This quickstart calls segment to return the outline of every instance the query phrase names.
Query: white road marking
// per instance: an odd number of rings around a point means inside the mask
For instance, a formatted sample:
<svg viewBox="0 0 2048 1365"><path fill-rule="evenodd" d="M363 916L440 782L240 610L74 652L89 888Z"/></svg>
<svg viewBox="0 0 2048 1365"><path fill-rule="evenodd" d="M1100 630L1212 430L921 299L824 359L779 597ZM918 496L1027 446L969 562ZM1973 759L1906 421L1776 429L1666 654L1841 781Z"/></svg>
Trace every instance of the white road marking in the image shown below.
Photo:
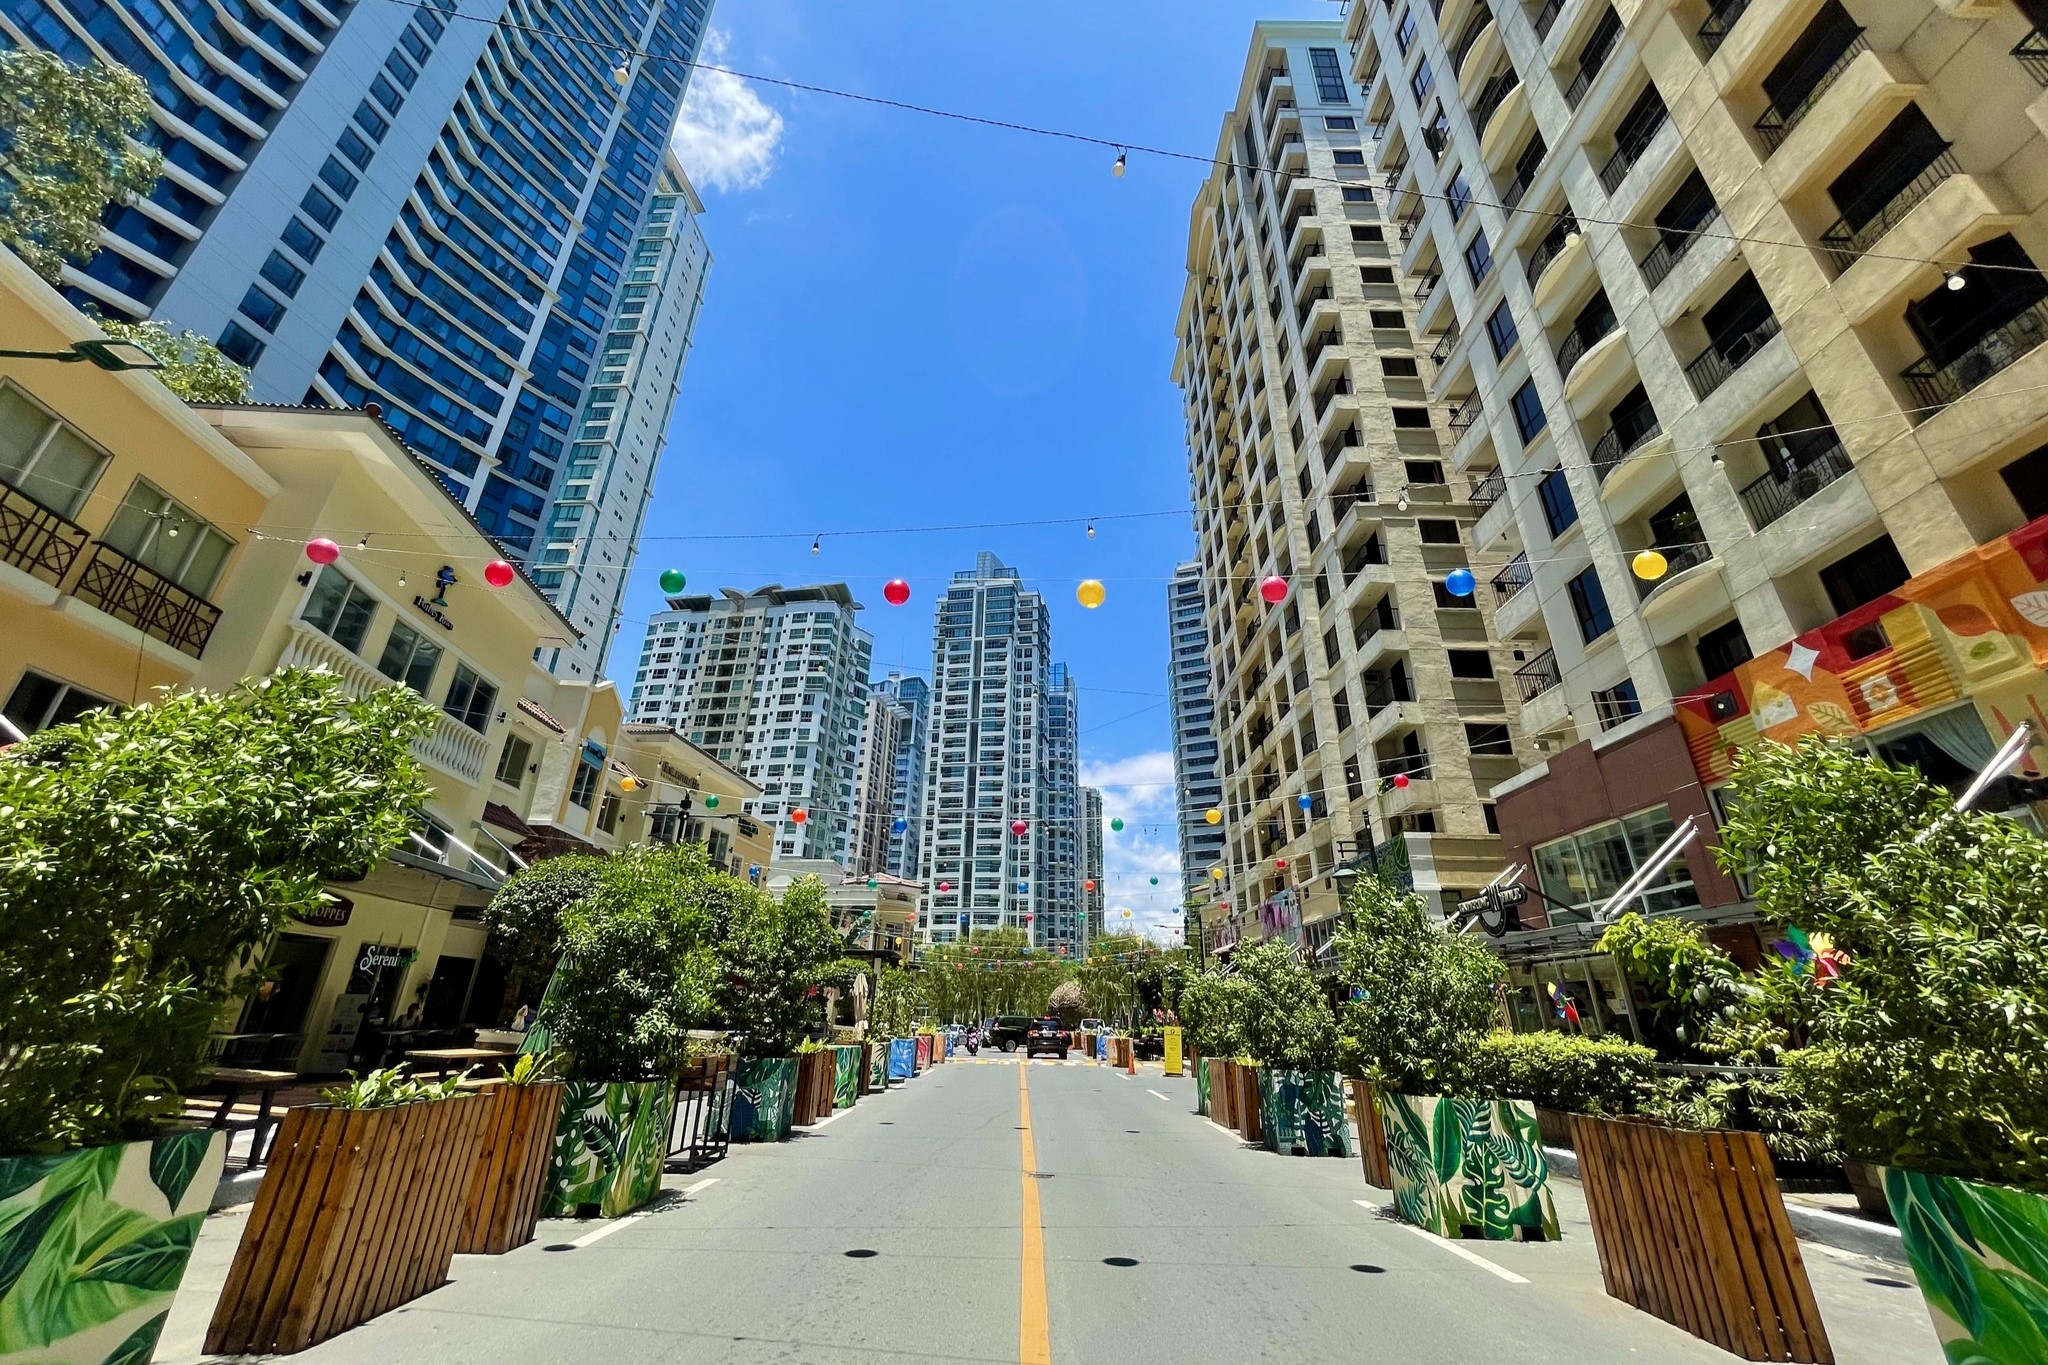
<svg viewBox="0 0 2048 1365"><path fill-rule="evenodd" d="M712 1185L720 1182L718 1177L707 1177L684 1188L681 1192L686 1196L693 1196Z"/></svg>
<svg viewBox="0 0 2048 1365"><path fill-rule="evenodd" d="M830 1116L817 1121L810 1126L813 1128L825 1126L852 1112L851 1109L840 1109Z"/></svg>
<svg viewBox="0 0 2048 1365"><path fill-rule="evenodd" d="M654 1210L642 1210L608 1221L602 1226L571 1241L569 1245L579 1248L586 1247L622 1229L629 1224L648 1216ZM681 1192L685 1197L694 1195L718 1182L718 1177L707 1177L684 1188Z"/></svg>
<svg viewBox="0 0 2048 1365"><path fill-rule="evenodd" d="M1149 1093L1162 1100L1170 1101L1171 1097L1155 1090L1148 1090Z"/></svg>
<svg viewBox="0 0 2048 1365"><path fill-rule="evenodd" d="M1452 1241L1441 1238L1426 1230L1404 1222L1400 1226L1429 1242L1481 1268L1507 1282L1515 1284L1529 1284L1527 1279L1479 1255ZM1369 1200L1355 1199L1354 1203L1370 1211L1378 1207Z"/></svg>

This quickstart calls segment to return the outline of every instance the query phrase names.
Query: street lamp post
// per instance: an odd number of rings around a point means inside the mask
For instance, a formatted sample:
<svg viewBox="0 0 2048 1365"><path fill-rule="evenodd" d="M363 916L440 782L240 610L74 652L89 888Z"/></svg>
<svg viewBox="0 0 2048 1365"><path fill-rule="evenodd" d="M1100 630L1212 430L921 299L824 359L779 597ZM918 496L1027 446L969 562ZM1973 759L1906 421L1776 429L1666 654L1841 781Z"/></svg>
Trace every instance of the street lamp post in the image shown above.
<svg viewBox="0 0 2048 1365"><path fill-rule="evenodd" d="M62 363L88 362L102 370L114 372L161 369L161 361L143 346L129 341L106 338L94 338L74 342L68 351L45 351L0 349L0 358L39 359Z"/></svg>

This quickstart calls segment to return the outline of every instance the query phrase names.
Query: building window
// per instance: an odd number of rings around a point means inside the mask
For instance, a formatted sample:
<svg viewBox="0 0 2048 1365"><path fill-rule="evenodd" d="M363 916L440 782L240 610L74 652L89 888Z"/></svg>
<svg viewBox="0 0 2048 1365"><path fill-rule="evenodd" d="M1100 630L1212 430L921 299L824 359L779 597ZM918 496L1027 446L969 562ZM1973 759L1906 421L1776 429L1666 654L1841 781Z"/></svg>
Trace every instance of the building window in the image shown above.
<svg viewBox="0 0 2048 1365"><path fill-rule="evenodd" d="M1460 170L1453 170L1445 191L1454 224L1461 221L1470 206L1472 198L1470 188Z"/></svg>
<svg viewBox="0 0 2048 1365"><path fill-rule="evenodd" d="M1667 806L1658 806L1617 821L1609 821L1531 850L1539 885L1550 905L1552 923L1583 921L1614 895L1675 829ZM1679 857L1641 896L1638 907L1647 914L1667 913L1700 904L1686 857Z"/></svg>
<svg viewBox="0 0 2048 1365"><path fill-rule="evenodd" d="M402 683L424 696L438 667L443 652L440 644L427 639L406 622L394 622L378 664L379 671L385 676Z"/></svg>
<svg viewBox="0 0 2048 1365"><path fill-rule="evenodd" d="M1339 148L1333 151L1333 160L1335 165L1339 167L1363 167L1365 163L1363 151L1356 149Z"/></svg>
<svg viewBox="0 0 2048 1365"><path fill-rule="evenodd" d="M66 424L57 419L12 386L0 382L0 479L28 496L42 506L68 518L75 516L103 471L107 457Z"/></svg>
<svg viewBox="0 0 2048 1365"><path fill-rule="evenodd" d="M1497 361L1504 361L1518 344L1519 336L1508 303L1503 299L1489 316L1486 323L1486 329L1492 349Z"/></svg>
<svg viewBox="0 0 2048 1365"><path fill-rule="evenodd" d="M1504 724L1478 724L1466 723L1465 728L1469 752L1476 756L1499 757L1513 757L1512 737L1508 726Z"/></svg>
<svg viewBox="0 0 2048 1365"><path fill-rule="evenodd" d="M230 321L224 327L217 341L218 348L233 361L246 367L254 367L266 348L266 344L238 323Z"/></svg>
<svg viewBox="0 0 2048 1365"><path fill-rule="evenodd" d="M1578 514L1564 471L1559 467L1547 472L1539 482L1537 490L1540 505L1544 513L1550 536L1554 540L1577 522Z"/></svg>
<svg viewBox="0 0 2048 1365"><path fill-rule="evenodd" d="M322 238L295 216L287 225L280 238L281 242L309 264L315 262L324 243Z"/></svg>
<svg viewBox="0 0 2048 1365"><path fill-rule="evenodd" d="M1885 535L1820 570L1821 580L1837 615L1845 614L1891 592L1908 580L1910 575L1891 538Z"/></svg>
<svg viewBox="0 0 2048 1365"><path fill-rule="evenodd" d="M1383 376L1390 378L1420 378L1417 359L1412 356L1397 356L1381 354L1380 361Z"/></svg>
<svg viewBox="0 0 2048 1365"><path fill-rule="evenodd" d="M458 662L443 707L448 715L481 734L486 731L496 704L497 687L480 676L465 663Z"/></svg>
<svg viewBox="0 0 2048 1365"><path fill-rule="evenodd" d="M304 272L292 264L274 249L269 255L261 269L261 275L287 297L294 297L306 278Z"/></svg>
<svg viewBox="0 0 2048 1365"><path fill-rule="evenodd" d="M234 543L197 515L144 480L138 479L116 512L102 541L193 595L204 598L213 589Z"/></svg>
<svg viewBox="0 0 2048 1365"><path fill-rule="evenodd" d="M1442 462L1436 460L1406 460L1404 464L1404 477L1410 485L1443 485L1447 482Z"/></svg>
<svg viewBox="0 0 2048 1365"><path fill-rule="evenodd" d="M1420 542L1427 545L1455 545L1460 543L1460 525L1454 520L1424 518L1417 521Z"/></svg>
<svg viewBox="0 0 2048 1365"><path fill-rule="evenodd" d="M266 331L275 332L286 311L284 305L272 297L259 286L252 284L245 293L237 311Z"/></svg>
<svg viewBox="0 0 2048 1365"><path fill-rule="evenodd" d="M517 734L509 734L503 745L495 773L498 782L517 788L523 784L527 768L531 761L532 747L529 740Z"/></svg>
<svg viewBox="0 0 2048 1365"><path fill-rule="evenodd" d="M597 828L608 835L615 832L620 811L620 801L617 794L607 791L601 799L596 819Z"/></svg>
<svg viewBox="0 0 2048 1365"><path fill-rule="evenodd" d="M30 670L21 674L1 713L23 733L32 734L51 727L70 723L91 710L116 707L114 702L52 677Z"/></svg>
<svg viewBox="0 0 2048 1365"><path fill-rule="evenodd" d="M1384 228L1377 224L1353 224L1350 230L1353 243L1384 243ZM1347 187L1347 198L1349 191L1351 187Z"/></svg>
<svg viewBox="0 0 2048 1365"><path fill-rule="evenodd" d="M1730 672L1754 656L1739 620L1733 620L1700 636L1696 647L1705 677L1711 680Z"/></svg>
<svg viewBox="0 0 2048 1365"><path fill-rule="evenodd" d="M1309 55L1313 73L1317 84L1319 100L1325 104L1343 104L1349 102L1347 88L1343 77L1336 50L1331 48L1310 48Z"/></svg>
<svg viewBox="0 0 2048 1365"><path fill-rule="evenodd" d="M1395 283L1392 266L1360 266L1361 285L1367 287L1392 287Z"/></svg>
<svg viewBox="0 0 2048 1365"><path fill-rule="evenodd" d="M323 566L301 613L302 619L352 652L359 650L376 610L375 601L350 578L332 565Z"/></svg>
<svg viewBox="0 0 2048 1365"><path fill-rule="evenodd" d="M1569 581L1567 585L1568 594L1583 642L1589 644L1613 630L1613 620L1596 569L1590 566Z"/></svg>
<svg viewBox="0 0 2048 1365"><path fill-rule="evenodd" d="M1447 651L1451 674L1454 679L1470 680L1491 679L1494 675L1490 653L1485 650L1453 649Z"/></svg>
<svg viewBox="0 0 2048 1365"><path fill-rule="evenodd" d="M1493 263L1488 242L1482 228L1464 249L1463 255L1471 280L1475 286L1483 282L1490 273Z"/></svg>
<svg viewBox="0 0 2048 1365"><path fill-rule="evenodd" d="M1511 398L1510 405L1521 441L1526 446L1547 427L1547 416L1533 378L1524 381Z"/></svg>
<svg viewBox="0 0 2048 1365"><path fill-rule="evenodd" d="M1374 330L1395 330L1406 331L1406 322L1404 314L1397 310L1386 310L1374 309L1369 311L1371 325Z"/></svg>
<svg viewBox="0 0 2048 1365"><path fill-rule="evenodd" d="M593 763L587 753L579 759L578 768L571 785L569 796L571 804L588 811L596 794L602 771L600 765Z"/></svg>
<svg viewBox="0 0 2048 1365"><path fill-rule="evenodd" d="M315 186L309 188L300 204L300 210L322 227L331 231L340 219L341 209L322 190Z"/></svg>
<svg viewBox="0 0 2048 1365"><path fill-rule="evenodd" d="M1431 425L1428 409L1420 407L1393 406L1391 410L1393 425L1396 429L1413 430L1429 430Z"/></svg>
<svg viewBox="0 0 2048 1365"><path fill-rule="evenodd" d="M1597 717L1603 731L1613 728L1641 714L1641 706L1635 685L1631 678L1625 678L1609 689L1593 691L1592 695Z"/></svg>

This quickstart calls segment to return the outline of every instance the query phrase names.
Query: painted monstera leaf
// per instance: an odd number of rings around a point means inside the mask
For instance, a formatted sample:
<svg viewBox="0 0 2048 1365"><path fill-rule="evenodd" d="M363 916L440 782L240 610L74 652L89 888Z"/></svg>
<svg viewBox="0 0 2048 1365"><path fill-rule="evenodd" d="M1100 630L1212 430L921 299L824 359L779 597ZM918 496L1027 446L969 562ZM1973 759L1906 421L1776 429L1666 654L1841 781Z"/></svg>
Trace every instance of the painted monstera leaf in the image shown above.
<svg viewBox="0 0 2048 1365"><path fill-rule="evenodd" d="M1505 1174L1490 1141L1467 1144L1459 1197L1464 1224L1480 1229L1484 1237L1490 1240L1505 1240L1511 1232L1510 1212Z"/></svg>
<svg viewBox="0 0 2048 1365"><path fill-rule="evenodd" d="M2048 1199L2028 1191L1891 1168L1883 1175L1887 1199L1946 1355L1952 1365L2013 1365L2048 1360Z"/></svg>
<svg viewBox="0 0 2048 1365"><path fill-rule="evenodd" d="M1456 1179L1463 1163L1467 1123L1454 1102L1440 1102L1435 1107L1431 1127L1431 1163L1438 1182L1447 1184Z"/></svg>

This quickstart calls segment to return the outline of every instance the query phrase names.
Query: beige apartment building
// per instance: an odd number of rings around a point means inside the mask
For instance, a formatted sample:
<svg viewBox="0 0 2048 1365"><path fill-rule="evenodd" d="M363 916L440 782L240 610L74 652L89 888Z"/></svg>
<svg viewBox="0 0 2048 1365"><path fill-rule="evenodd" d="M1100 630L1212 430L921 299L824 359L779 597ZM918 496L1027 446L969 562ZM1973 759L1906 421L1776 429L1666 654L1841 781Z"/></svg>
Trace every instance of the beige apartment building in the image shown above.
<svg viewBox="0 0 2048 1365"><path fill-rule="evenodd" d="M1239 89L1216 146L1217 167L1194 202L1173 377L1183 390L1222 798L1224 853L1204 917L1211 948L1245 935L1285 934L1319 948L1337 910L1335 870L1370 861L1406 875L1434 901L1453 901L1484 884L1501 862L1487 791L1534 757L1523 741L1511 675L1524 661L1496 643L1490 590L1459 597L1445 583L1459 569L1490 581L1505 555L1471 550L1475 476L1451 468L1465 420L1440 401L1420 319L1435 302L1402 262L1401 242L1370 173L1371 138L1338 23L1257 23ZM1275 574L1292 585L1283 605L1264 604L1258 585Z"/></svg>
<svg viewBox="0 0 2048 1365"><path fill-rule="evenodd" d="M2040 725L2034 520L2048 508L2048 287L2035 264L2048 259L2048 44L2015 4L1960 0L1359 0L1345 18L1351 72L1364 88L1377 184L1404 230L1399 264L1435 285L1419 316L1433 356L1432 396L1474 416L1450 456L1456 474L1478 480L1472 550L1508 561L1487 587L1500 636L1530 658L1515 676L1524 719L1546 761L1493 789L1510 858L1533 890L1516 943L1561 961L1585 950L1587 917L1679 820L1695 815L1707 829L1659 890L1668 908L1734 924L1747 906L1710 860L1716 795L1732 752L1760 735L1855 734L1945 780L1966 779L2023 715ZM1575 990L1599 1002L1613 991L1579 962ZM2005 803L2022 810L2033 793L2014 784Z"/></svg>

